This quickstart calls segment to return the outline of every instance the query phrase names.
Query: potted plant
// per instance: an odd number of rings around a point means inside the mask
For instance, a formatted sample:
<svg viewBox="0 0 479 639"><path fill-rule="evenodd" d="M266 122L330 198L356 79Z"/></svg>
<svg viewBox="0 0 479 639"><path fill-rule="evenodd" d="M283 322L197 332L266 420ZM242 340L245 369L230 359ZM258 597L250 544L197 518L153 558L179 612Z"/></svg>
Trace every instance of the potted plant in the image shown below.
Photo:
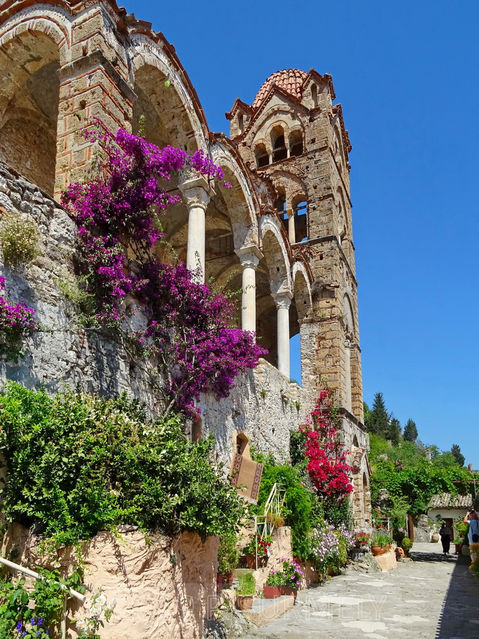
<svg viewBox="0 0 479 639"><path fill-rule="evenodd" d="M257 564L258 567L265 566L268 558L270 555L270 548L272 541L271 535L261 535L260 533L256 533L252 538L250 542L243 552L246 556L247 567L250 569L255 569Z"/></svg>
<svg viewBox="0 0 479 639"><path fill-rule="evenodd" d="M371 539L371 535L364 531L353 531L353 542L355 548L363 548L369 544Z"/></svg>
<svg viewBox="0 0 479 639"><path fill-rule="evenodd" d="M409 554L409 552L413 545L413 543L411 539L407 537L404 537L401 543L401 547L403 548L406 558Z"/></svg>
<svg viewBox="0 0 479 639"><path fill-rule="evenodd" d="M378 555L383 554L389 550L392 539L389 531L384 528L380 527L375 530L372 536L371 545L371 551L374 556Z"/></svg>
<svg viewBox="0 0 479 639"><path fill-rule="evenodd" d="M278 513L273 513L269 512L266 518L269 523L278 528L284 526L285 521L283 517Z"/></svg>
<svg viewBox="0 0 479 639"><path fill-rule="evenodd" d="M275 598L281 595L292 595L296 600L297 591L301 584L301 580L304 578L304 574L300 566L296 561L288 559L282 559L282 567L276 571L271 570L263 590L265 598Z"/></svg>
<svg viewBox="0 0 479 639"><path fill-rule="evenodd" d="M251 609L255 592L255 580L252 573L246 573L239 576L236 597L236 607L240 610L247 610Z"/></svg>
<svg viewBox="0 0 479 639"><path fill-rule="evenodd" d="M218 551L218 584L227 585L231 585L233 581L233 572L237 565L239 557L239 552L236 546L237 540L236 535L233 533L220 536L219 541L220 541Z"/></svg>
<svg viewBox="0 0 479 639"><path fill-rule="evenodd" d="M461 554L462 550L463 542L463 538L461 537L457 537L453 539L453 543L455 544L455 554Z"/></svg>

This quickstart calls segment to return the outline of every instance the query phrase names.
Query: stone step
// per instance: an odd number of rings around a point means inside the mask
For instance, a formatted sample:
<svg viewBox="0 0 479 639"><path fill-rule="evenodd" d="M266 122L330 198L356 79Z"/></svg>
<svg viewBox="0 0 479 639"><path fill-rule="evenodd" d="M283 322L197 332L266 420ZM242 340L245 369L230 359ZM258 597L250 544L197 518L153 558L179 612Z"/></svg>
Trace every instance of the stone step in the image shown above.
<svg viewBox="0 0 479 639"><path fill-rule="evenodd" d="M242 613L247 620L260 627L283 615L286 612L294 607L294 597L289 595L284 595L274 599L257 598L253 600L253 605L251 610L242 611Z"/></svg>

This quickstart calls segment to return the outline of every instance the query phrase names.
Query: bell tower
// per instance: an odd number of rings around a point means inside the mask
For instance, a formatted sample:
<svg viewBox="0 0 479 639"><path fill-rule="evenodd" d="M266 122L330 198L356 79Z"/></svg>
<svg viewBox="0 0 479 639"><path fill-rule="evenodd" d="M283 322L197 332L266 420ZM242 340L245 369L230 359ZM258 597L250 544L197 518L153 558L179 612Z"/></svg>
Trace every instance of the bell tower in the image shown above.
<svg viewBox="0 0 479 639"><path fill-rule="evenodd" d="M274 187L276 213L281 218L293 252L301 252L308 257L313 276L312 296L313 304L311 312L302 319L300 328L302 375L303 386L312 390L327 385L336 391L337 400L343 412L363 422L362 383L358 320L357 289L352 228L349 170L349 154L351 147L340 104L334 105L335 95L331 75L321 75L314 70L287 69L274 73L264 82L251 105L237 99L227 116L230 121L230 135L251 170Z"/></svg>

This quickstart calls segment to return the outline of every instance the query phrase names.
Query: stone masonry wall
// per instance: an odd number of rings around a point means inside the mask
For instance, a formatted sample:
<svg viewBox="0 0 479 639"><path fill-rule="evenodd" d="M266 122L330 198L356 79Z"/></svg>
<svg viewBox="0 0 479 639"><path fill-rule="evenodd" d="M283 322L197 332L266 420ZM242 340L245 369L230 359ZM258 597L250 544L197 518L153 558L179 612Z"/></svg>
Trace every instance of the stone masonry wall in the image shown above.
<svg viewBox="0 0 479 639"><path fill-rule="evenodd" d="M245 435L258 451L275 454L278 460L288 461L289 455L289 433L303 423L307 414L314 405L314 396L310 395L296 383L292 383L274 367L264 360L260 360L259 366L239 377L229 397L218 401L212 396L203 396L200 405L203 417L203 433L215 436L217 457L229 467L233 454L236 450L236 436L241 433Z"/></svg>
<svg viewBox="0 0 479 639"><path fill-rule="evenodd" d="M7 214L21 215L36 222L42 237L41 255L30 264L18 269L10 269L3 264L0 250L0 273L5 276L8 298L13 302L24 302L35 309L41 329L25 342L25 355L18 363L0 362L0 383L10 378L32 388L42 385L50 392L56 392L65 387L78 387L86 392L105 395L115 395L125 391L144 402L154 411L155 400L145 374L133 365L125 351L117 344L101 335L77 329L74 308L62 291L62 284L71 280L73 244L75 225L66 212L36 187L0 163L0 220ZM289 458L289 430L298 426L312 405L312 399L297 384L291 383L275 368L263 360L256 369L239 377L230 396L224 400L203 396L200 405L203 414L204 434L214 434L217 444L218 458L229 465L236 433L244 432L259 451L272 452L278 457Z"/></svg>
<svg viewBox="0 0 479 639"><path fill-rule="evenodd" d="M101 639L147 639L165 637L184 639L200 639L203 634L204 620L210 617L216 603L216 584L218 539L210 536L204 543L197 534L185 532L174 539L151 534L148 539L139 531L130 530L117 535L105 532L100 533L83 546L85 580L89 593L94 594L101 590L107 598L107 606L115 605L111 619L101 631ZM32 536L25 528L16 524L10 528L3 540L2 555L16 551L16 562L33 569L52 563L37 551L39 539ZM66 570L77 562L71 548L65 548L60 553L57 564ZM85 608L70 600L69 620L84 618Z"/></svg>

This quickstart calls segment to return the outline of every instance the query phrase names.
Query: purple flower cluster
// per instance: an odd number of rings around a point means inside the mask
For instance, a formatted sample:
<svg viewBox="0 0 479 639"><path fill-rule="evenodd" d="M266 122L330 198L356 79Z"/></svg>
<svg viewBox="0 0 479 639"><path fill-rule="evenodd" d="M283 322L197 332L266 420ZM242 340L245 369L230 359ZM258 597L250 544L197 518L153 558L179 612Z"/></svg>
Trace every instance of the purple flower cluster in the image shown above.
<svg viewBox="0 0 479 639"><path fill-rule="evenodd" d="M79 271L86 276L88 292L93 293L97 302L96 322L101 325L121 325L126 316L125 297L134 295L148 321L147 329L136 335L138 343L159 365L164 380L165 404L191 415L194 402L202 392L214 392L218 398L227 396L236 376L248 368L253 368L265 350L255 344L254 335L231 327L234 310L226 296L214 294L207 284L195 284L190 273L181 262L173 266L159 263L155 258L154 245L163 235L161 228L161 212L178 202L179 197L168 193L163 185L173 174L189 166L210 178L223 179L225 174L201 149L190 156L182 150L168 146L163 149L121 129L115 135L101 128L102 124L98 121L98 129L88 134L90 141L100 141L106 153L102 176L85 183L71 185L63 195L63 201L78 224L77 239Z"/></svg>
<svg viewBox="0 0 479 639"><path fill-rule="evenodd" d="M0 357L15 361L18 357L22 340L33 332L37 328L37 324L34 318L35 311L23 303L13 304L9 304L5 297L5 278L0 276Z"/></svg>
<svg viewBox="0 0 479 639"><path fill-rule="evenodd" d="M326 571L328 565L334 563L339 553L339 538L334 527L326 522L324 522L322 526L319 526L313 529L312 534L312 547L314 562L317 569L322 571Z"/></svg>
<svg viewBox="0 0 479 639"><path fill-rule="evenodd" d="M32 617L29 622L20 620L16 624L15 629L17 634L14 636L23 638L24 637L48 637L50 634L49 630L44 628L43 623L43 619L40 617L36 619Z"/></svg>

